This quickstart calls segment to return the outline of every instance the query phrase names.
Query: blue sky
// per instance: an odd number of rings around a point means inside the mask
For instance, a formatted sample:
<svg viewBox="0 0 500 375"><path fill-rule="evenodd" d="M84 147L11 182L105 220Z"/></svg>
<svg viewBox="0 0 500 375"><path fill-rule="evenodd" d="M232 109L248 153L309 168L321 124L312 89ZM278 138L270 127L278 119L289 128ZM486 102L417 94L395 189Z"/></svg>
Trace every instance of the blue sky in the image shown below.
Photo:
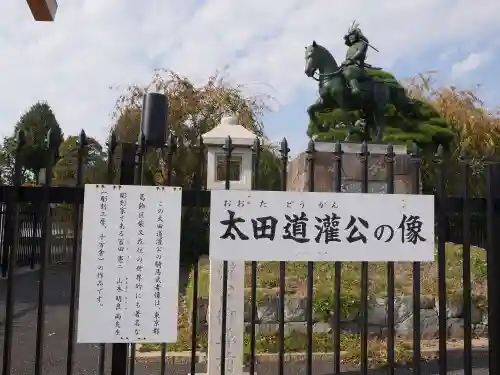
<svg viewBox="0 0 500 375"><path fill-rule="evenodd" d="M357 0L268 0L60 0L55 23L40 23L33 21L26 1L4 0L0 3L0 84L3 94L0 103L0 136L9 135L19 116L37 100L47 100L52 107L66 135L77 134L82 127L89 134L103 141L111 124L110 114L120 92L109 90L110 86L125 86L129 84L146 84L154 68L168 68L201 83L216 70L229 65L229 80L236 83L249 84L248 94L257 91L271 94L279 103L263 119L267 135L273 142L287 136L294 152L299 152L307 143L305 132L307 125L306 106L316 99L316 83L304 75L304 47L314 40L328 48L339 61L345 53L342 37L353 20L357 20L372 43L381 53L370 52L368 62L392 71L400 80L431 69L439 70L438 80L442 83L468 87L481 83L480 95L490 107L500 103L499 76L495 65L500 53L500 2L496 0L381 0L377 1Z"/></svg>

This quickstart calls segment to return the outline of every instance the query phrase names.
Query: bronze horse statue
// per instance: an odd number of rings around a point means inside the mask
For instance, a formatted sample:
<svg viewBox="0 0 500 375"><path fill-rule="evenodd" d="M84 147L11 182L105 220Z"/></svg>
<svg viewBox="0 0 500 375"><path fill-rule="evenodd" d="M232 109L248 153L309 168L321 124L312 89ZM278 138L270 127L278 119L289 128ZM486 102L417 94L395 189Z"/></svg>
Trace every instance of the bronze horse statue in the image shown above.
<svg viewBox="0 0 500 375"><path fill-rule="evenodd" d="M359 83L360 91L358 95L353 94L343 74L344 67L338 65L335 59L327 49L314 41L305 50L305 74L319 82L319 98L307 110L311 122L323 131L328 130L318 123L316 113L328 109L341 109L347 111L359 110L363 115L360 123L366 123L364 138L368 141L370 137L370 130L376 130L374 142L381 142L383 138L386 107L390 103L395 104L397 108L402 108L410 103L405 91L400 87L369 76L366 73ZM353 130L353 125L348 123L348 133L346 141L351 137Z"/></svg>

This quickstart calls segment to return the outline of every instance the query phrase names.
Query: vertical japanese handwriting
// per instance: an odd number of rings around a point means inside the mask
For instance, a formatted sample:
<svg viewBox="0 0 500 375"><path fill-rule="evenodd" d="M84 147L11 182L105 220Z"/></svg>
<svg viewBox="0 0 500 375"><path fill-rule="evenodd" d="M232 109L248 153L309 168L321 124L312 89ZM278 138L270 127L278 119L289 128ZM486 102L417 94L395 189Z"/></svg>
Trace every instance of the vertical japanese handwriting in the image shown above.
<svg viewBox="0 0 500 375"><path fill-rule="evenodd" d="M125 308L125 283L122 278L118 277L116 281L115 309L115 337L122 337L122 327L123 317Z"/></svg>
<svg viewBox="0 0 500 375"><path fill-rule="evenodd" d="M146 198L144 193L139 193L139 201L137 209L137 234L136 253L135 282L135 305L133 314L134 328L134 332L137 337L141 334L141 317L142 313L141 304L143 288L144 253L145 241L145 236L144 232L145 228L145 222Z"/></svg>
<svg viewBox="0 0 500 375"><path fill-rule="evenodd" d="M119 220L120 220L118 236L117 259L116 258L118 268L123 268L125 263L125 250L126 246L125 241L125 233L126 229L125 224L125 217L127 210L127 193L123 192L120 192L119 201Z"/></svg>
<svg viewBox="0 0 500 375"><path fill-rule="evenodd" d="M127 192L119 192L119 223L117 245L117 251L116 266L118 271L124 268L126 247L125 233L126 229L125 222L125 217L127 210ZM122 337L123 319L124 319L126 300L126 295L128 287L128 283L125 277L121 277L117 271L117 275L115 290L115 337Z"/></svg>
<svg viewBox="0 0 500 375"><path fill-rule="evenodd" d="M160 335L161 307L160 299L161 301L162 276L163 262L164 240L163 236L164 218L164 209L163 202L160 201L157 207L156 214L156 238L155 240L156 248L154 281L154 310L152 320L153 318L153 328L152 333L156 336Z"/></svg>
<svg viewBox="0 0 500 375"><path fill-rule="evenodd" d="M97 294L96 299L99 306L103 306L104 275L104 263L106 239L106 235L105 235L107 224L108 195L108 193L105 188L101 188L99 206L100 204L100 229L98 237L97 262L97 270L96 290Z"/></svg>

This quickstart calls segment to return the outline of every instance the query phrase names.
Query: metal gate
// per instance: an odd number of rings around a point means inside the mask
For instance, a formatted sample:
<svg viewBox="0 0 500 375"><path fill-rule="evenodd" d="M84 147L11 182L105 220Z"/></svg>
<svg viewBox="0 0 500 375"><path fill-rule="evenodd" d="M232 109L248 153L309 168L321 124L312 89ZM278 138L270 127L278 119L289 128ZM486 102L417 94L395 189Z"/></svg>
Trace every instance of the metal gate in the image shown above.
<svg viewBox="0 0 500 375"><path fill-rule="evenodd" d="M183 365L173 364L168 360L167 345L162 345L159 363L154 365L136 361L135 345L115 344L110 347L103 345L77 345L75 332L79 282L79 266L86 142L83 130L79 141L77 186L50 186L57 141L50 138L48 146L52 156L46 168L46 185L38 187L20 186L21 162L17 157L15 164L14 186L0 186L2 238L1 268L3 277L0 291L3 314L2 349L2 374L106 374L193 373L203 371L203 365L197 364L198 324L191 324L190 355ZM470 198L468 190L471 168L467 160L461 160L462 196L445 196L446 171L441 148L435 158L436 193L436 225L439 334L438 357L434 362L440 375L449 371L447 339L449 329L446 280L447 268L445 246L447 241L461 242L464 252L457 267L462 268L463 330L463 346L460 350L460 368L467 374L472 374L474 363L471 284L471 245L480 246L486 254L487 281L487 313L489 358L487 366L491 374L500 374L500 319L494 317L500 313L500 285L495 280L494 271L500 269L500 255L496 249L499 238L499 200L496 195L500 173L496 164L486 164L484 198ZM316 368L313 350L313 313L315 264L308 262L305 296L307 300L306 326L307 348L304 360L298 366L309 375L327 371L338 374L345 370L341 356L342 263L332 264L334 297L331 320L333 357L330 368ZM295 373L285 359L285 262L279 263L277 357L276 365L269 367L256 360L258 348L256 342L258 264L253 261L250 266L251 309L247 371L251 373ZM205 151L201 141L196 150L197 168L189 186L183 186L183 247L193 246L193 231L201 238L208 237L208 223L204 215L210 204L210 193L204 189ZM118 144L113 136L108 146L108 183L140 184L142 173L142 146L130 143ZM432 371L422 357L420 311L421 285L421 265L415 262L412 267L413 339L411 361L405 365L416 374ZM359 312L359 370L365 375L370 368L368 317L368 262L362 262L360 278L361 298ZM387 293L386 371L393 374L397 366L395 336L395 263L388 263L386 267ZM196 323L200 308L198 304L198 286L199 271L197 261L192 264L191 321ZM171 136L165 151L166 185L175 184L172 166L176 153L175 137ZM308 189L314 192L315 172L315 147L312 141L307 149ZM285 139L280 148L281 189L286 190L289 151ZM389 145L385 160L387 168L387 193L394 193L394 153ZM341 191L342 150L339 142L335 148L333 169L337 170L334 191ZM419 193L421 158L415 151L411 154L414 193ZM258 190L260 186L260 163L261 147L257 142L254 151L253 188ZM229 138L224 146L226 189L230 188L230 163L233 147ZM368 192L368 177L367 146L359 156L363 171L362 192ZM54 213L60 206L70 213L64 229L58 229ZM115 150L119 150L119 168L114 168ZM18 151L22 149L24 141L22 133L19 138ZM221 374L225 374L224 355L222 351ZM480 224L473 225L473 218L479 218ZM227 287L227 273L224 277Z"/></svg>

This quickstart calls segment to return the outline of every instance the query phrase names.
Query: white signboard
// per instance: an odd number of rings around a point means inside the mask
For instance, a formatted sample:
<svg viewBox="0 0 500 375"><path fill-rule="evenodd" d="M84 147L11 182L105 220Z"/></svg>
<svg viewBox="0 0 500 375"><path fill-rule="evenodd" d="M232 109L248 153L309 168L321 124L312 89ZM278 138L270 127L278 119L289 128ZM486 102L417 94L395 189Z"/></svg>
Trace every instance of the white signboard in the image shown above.
<svg viewBox="0 0 500 375"><path fill-rule="evenodd" d="M298 192L288 192L220 190L211 192L210 245L210 255L211 259L247 261L434 261L434 196L423 195Z"/></svg>
<svg viewBox="0 0 500 375"><path fill-rule="evenodd" d="M77 339L79 343L110 343L141 342L153 343L176 342L177 336L179 261L182 188L169 187L99 185L85 185L83 228Z"/></svg>

